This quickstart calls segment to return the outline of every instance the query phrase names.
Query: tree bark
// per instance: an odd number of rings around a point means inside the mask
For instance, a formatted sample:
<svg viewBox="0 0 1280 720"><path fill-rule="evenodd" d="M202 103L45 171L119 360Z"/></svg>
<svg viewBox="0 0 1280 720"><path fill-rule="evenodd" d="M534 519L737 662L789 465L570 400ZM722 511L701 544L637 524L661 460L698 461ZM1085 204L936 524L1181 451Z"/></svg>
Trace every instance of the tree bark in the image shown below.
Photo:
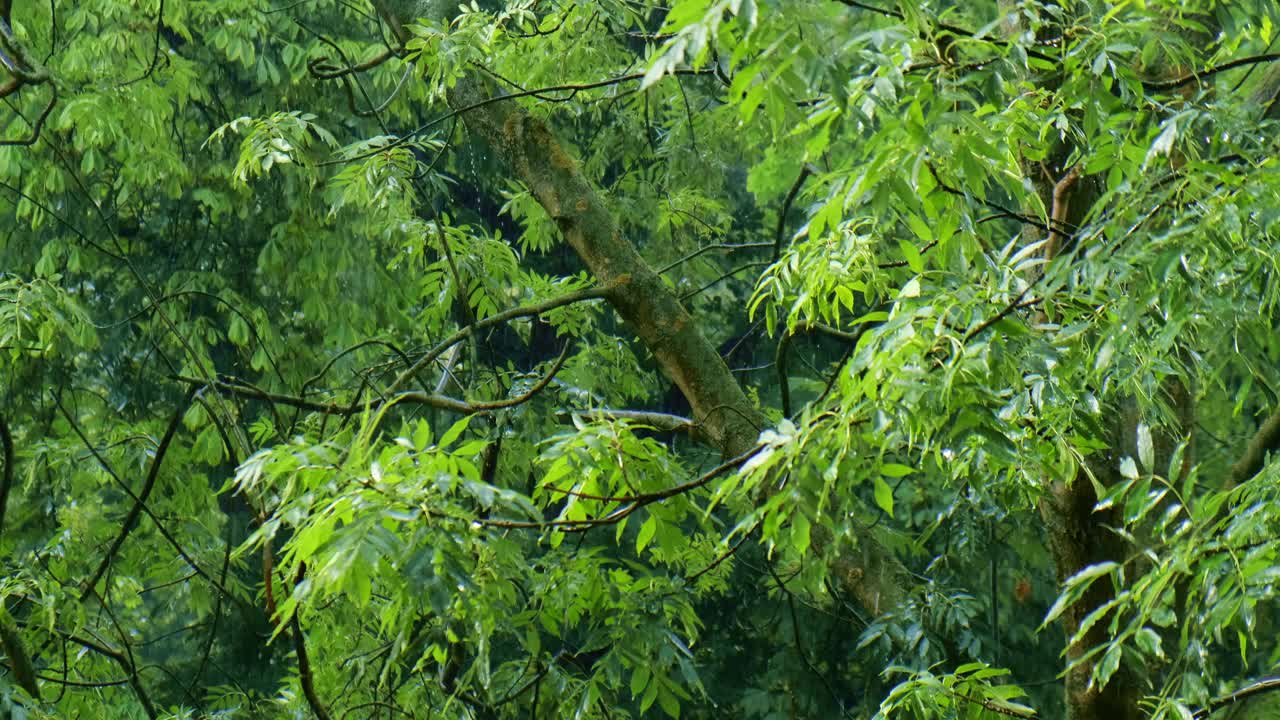
<svg viewBox="0 0 1280 720"><path fill-rule="evenodd" d="M1064 582L1075 573L1091 565L1110 560L1123 559L1123 548L1115 535L1104 526L1110 522L1119 522L1112 512L1094 513L1097 497L1089 480L1080 473L1073 480L1052 482L1040 505L1059 582ZM1065 678L1065 701L1068 720L1137 720L1142 717L1138 703L1142 696L1139 686L1124 663L1104 688L1100 689L1090 683L1092 672L1103 655L1099 653L1068 672ZM1063 612L1061 621L1068 640L1078 632L1085 617L1096 608L1113 599L1114 591L1109 581L1099 579L1082 597ZM1104 619L1092 626L1078 641L1067 648L1066 659L1074 663L1088 651L1109 641L1108 622Z"/></svg>

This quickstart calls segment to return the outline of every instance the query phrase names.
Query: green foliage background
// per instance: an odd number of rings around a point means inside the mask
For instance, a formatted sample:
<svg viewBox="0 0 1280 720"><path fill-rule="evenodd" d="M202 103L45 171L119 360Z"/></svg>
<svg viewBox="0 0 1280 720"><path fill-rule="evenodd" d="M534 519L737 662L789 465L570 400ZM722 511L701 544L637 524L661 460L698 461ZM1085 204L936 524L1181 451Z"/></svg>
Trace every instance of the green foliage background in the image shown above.
<svg viewBox="0 0 1280 720"><path fill-rule="evenodd" d="M0 705L15 717L737 717L1061 717L1064 638L1052 622L1094 583L1110 583L1115 599L1096 616L1109 640L1091 650L1093 682L1139 682L1148 715L1179 718L1276 667L1277 469L1232 473L1277 401L1280 181L1276 162L1274 2L853 3L830 0L636 0L407 3L413 41L397 49L371 6L344 2L57 0L14 7L11 36L52 78L5 96L0 123L0 156L0 418L13 438L0 547L2 618L31 657L42 697L23 687L7 644ZM770 421L753 456L725 471L719 453L634 411L688 412L653 358L604 301L584 300L473 332L421 372L404 372L461 328L595 287L546 210L446 104L447 88L478 72L553 129L609 203L622 231L678 295ZM1058 578L1038 508L1054 480L1093 481L1126 556ZM876 614L842 591L829 561L874 536L911 570L905 603ZM1061 255L1045 258L1054 182L1075 166L1092 194ZM1172 380L1191 388L1195 430L1179 432L1183 418Z"/></svg>

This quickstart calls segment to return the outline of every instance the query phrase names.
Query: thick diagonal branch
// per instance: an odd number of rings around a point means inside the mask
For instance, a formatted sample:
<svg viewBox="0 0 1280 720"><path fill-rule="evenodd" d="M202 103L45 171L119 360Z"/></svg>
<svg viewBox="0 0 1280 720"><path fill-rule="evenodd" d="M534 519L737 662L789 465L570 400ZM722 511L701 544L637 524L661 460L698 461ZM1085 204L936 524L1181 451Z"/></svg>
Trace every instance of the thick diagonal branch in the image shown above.
<svg viewBox="0 0 1280 720"><path fill-rule="evenodd" d="M1266 461L1268 454L1280 448L1280 410L1278 410L1267 418L1248 444L1244 455L1232 466L1230 481L1232 486L1245 482L1262 470Z"/></svg>
<svg viewBox="0 0 1280 720"><path fill-rule="evenodd" d="M483 139L515 173L559 227L561 233L599 283L610 290L606 298L653 355L663 371L690 403L697 434L727 457L739 456L754 447L767 420L751 402L716 350L677 298L619 229L607 203L581 171L579 165L546 124L523 109L515 100L495 100L497 90L488 78L474 69L460 77L447 95L450 106L462 115L468 129ZM853 596L873 614L889 610L903 600L908 572L894 555L867 534L858 539L858 548L834 555L831 572L839 588ZM374 0L375 7L402 44L410 40L408 31L388 0ZM812 529L811 548L820 553L829 550L835 539L829 530L820 524Z"/></svg>

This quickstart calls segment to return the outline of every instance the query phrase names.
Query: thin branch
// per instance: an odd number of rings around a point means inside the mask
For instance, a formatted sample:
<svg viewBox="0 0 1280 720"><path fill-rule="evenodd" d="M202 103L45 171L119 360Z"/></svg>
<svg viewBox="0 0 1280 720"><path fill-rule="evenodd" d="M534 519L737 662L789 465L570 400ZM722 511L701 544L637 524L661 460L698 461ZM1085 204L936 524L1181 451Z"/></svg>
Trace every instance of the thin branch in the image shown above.
<svg viewBox="0 0 1280 720"><path fill-rule="evenodd" d="M1143 81L1143 88L1148 91L1171 90L1235 68L1272 62L1280 60L1280 53L1269 53L1241 58L1202 70L1182 77L1164 81Z"/></svg>
<svg viewBox="0 0 1280 720"><path fill-rule="evenodd" d="M685 578L686 583L691 583L717 567L727 559L736 553L740 548L760 527L763 523L763 519L758 521L729 548L708 565L696 573Z"/></svg>
<svg viewBox="0 0 1280 720"><path fill-rule="evenodd" d="M772 248L774 243L764 242L738 244L720 243L704 246L672 262L658 270L657 273L661 275L682 264L698 257L708 252L720 250L728 251Z"/></svg>
<svg viewBox="0 0 1280 720"><path fill-rule="evenodd" d="M377 339L366 339L342 350L329 359L315 374L307 378L303 383L299 391L299 398L305 398L309 393L309 387L313 384L319 382L339 360L351 353L368 346L381 346L390 350L398 356L405 366L412 364L406 354L397 346L389 342Z"/></svg>
<svg viewBox="0 0 1280 720"><path fill-rule="evenodd" d="M782 208L780 209L776 228L771 261L776 264L780 257L783 239L786 226L786 219L794 201L807 178L816 171L816 167L806 162L785 197Z"/></svg>
<svg viewBox="0 0 1280 720"><path fill-rule="evenodd" d="M1006 305L1000 312L984 321L965 334L963 341L967 343L1017 310L1037 304L1042 301L1041 297L1023 301L1033 285L1028 284L1015 299Z"/></svg>
<svg viewBox="0 0 1280 720"><path fill-rule="evenodd" d="M785 581L779 576L774 568L772 560L767 558L765 564L766 568L780 590L786 596L792 627L792 633L796 651L802 662L809 671L819 679L837 705L844 711L844 704L826 677L812 662L803 645L798 616L795 605L795 596L786 585Z"/></svg>
<svg viewBox="0 0 1280 720"><path fill-rule="evenodd" d="M728 271L697 289L689 292L683 295L679 298L682 303L698 295L716 285L746 270L758 267L765 267L771 264L769 261L753 261L741 265Z"/></svg>
<svg viewBox="0 0 1280 720"><path fill-rule="evenodd" d="M386 145L354 156L316 163L319 167L359 161L404 145L427 130L445 121L492 104L523 97L536 96L552 92L568 92L570 96L556 101L562 102L572 99L579 92L630 82L641 80L645 77L645 73L635 73L587 83L563 84L504 94L486 98L444 114L425 123L404 136ZM714 74L712 69L677 69L670 71L670 75L701 75Z"/></svg>
<svg viewBox="0 0 1280 720"><path fill-rule="evenodd" d="M30 134L26 138L8 139L0 140L0 147L11 146L30 146L39 140L44 124L58 100L58 93L56 87L51 85L52 90L49 100L44 109L32 125ZM7 93L0 89L0 97L4 97Z"/></svg>
<svg viewBox="0 0 1280 720"><path fill-rule="evenodd" d="M579 520L521 521L478 519L473 522L483 526L505 528L515 528L538 529L552 527L579 529L615 524L643 507L702 487L726 472L740 466L756 454L761 447L757 445L748 451L713 468L695 479L664 490L627 496L620 496L609 500L629 503L602 518Z"/></svg>
<svg viewBox="0 0 1280 720"><path fill-rule="evenodd" d="M335 69L332 76L340 79L347 96L349 109L354 116L375 118L385 134L390 132L381 119L379 113L398 93L401 85L398 85L386 102L376 107L364 86L354 74ZM292 17L293 23L314 36L323 43L334 49L350 67L345 51L333 41L321 33L309 27L298 18ZM353 77L370 110L360 111L356 106L355 94L352 88ZM324 77L326 71L317 72L316 68L327 59L323 57L308 63L308 69L314 76ZM400 83L408 76L408 67ZM388 51L393 50L388 46Z"/></svg>
<svg viewBox="0 0 1280 720"><path fill-rule="evenodd" d="M158 67L161 56L160 50L164 20L165 0L160 0L156 18L156 23L152 58L146 71L139 77L122 83L121 87L127 86L141 81L150 77Z"/></svg>
<svg viewBox="0 0 1280 720"><path fill-rule="evenodd" d="M1011 47L1013 43L1005 40L980 36L976 32L957 26L944 23L937 23L934 27L938 30L944 31L960 37L1001 47ZM854 0L836 0L846 6L905 21L905 17L900 11L883 8ZM1055 63L1056 59L1038 51L1028 48L1024 48L1027 56Z"/></svg>
<svg viewBox="0 0 1280 720"><path fill-rule="evenodd" d="M299 620L299 613L295 611L291 619L291 628L293 636L299 671L299 678L305 698L312 711L319 720L332 720L327 709L319 697L314 685L313 673L306 647L305 638ZM305 565L300 563L295 584L302 583L305 570Z"/></svg>
<svg viewBox="0 0 1280 720"><path fill-rule="evenodd" d="M1250 65L1249 70L1241 76L1239 80L1231 87L1229 95L1235 94L1252 75L1259 65ZM1263 53L1269 53L1279 39L1280 41L1280 35L1274 34Z"/></svg>
<svg viewBox="0 0 1280 720"><path fill-rule="evenodd" d="M141 503L142 510L152 520L160 534L178 554L203 579L224 595L243 606L247 606L246 602L233 594L221 583L217 581L198 565L194 559L161 522L147 504ZM98 464L135 503L138 498L91 442L75 419L55 394L54 398L55 404L82 443Z"/></svg>
<svg viewBox="0 0 1280 720"><path fill-rule="evenodd" d="M342 404L313 401L297 396L265 391L242 380L226 377L220 377L211 382L189 376L173 375L171 379L185 384L197 386L207 385L221 391L237 396L292 407L297 409L348 418L363 411L364 407L358 397L350 403ZM396 397L399 400L466 414L475 414L469 404L451 397L421 392L405 392ZM386 398L372 401L371 406L375 408L385 404Z"/></svg>
<svg viewBox="0 0 1280 720"><path fill-rule="evenodd" d="M418 373L451 347L477 331L516 319L541 315L551 310L584 301L607 298L614 289L610 287L596 287L577 291L542 302L511 309L488 317L460 329L439 343L409 368L400 374L387 391L387 395L394 395L412 377Z"/></svg>
<svg viewBox="0 0 1280 720"><path fill-rule="evenodd" d="M597 408L588 411L566 410L557 412L557 419L563 422L569 422L573 415L582 415L593 418L612 420L624 420L648 426L663 432L693 432L695 427L693 421L688 418L678 415L654 411Z"/></svg>
<svg viewBox="0 0 1280 720"><path fill-rule="evenodd" d="M543 31L538 28L539 20L535 18L532 24L534 28L532 32L519 32L512 30L508 30L507 34L512 37L525 39L543 36L548 36L556 33L561 29L575 8L574 4L570 4L561 16L558 23L547 31Z"/></svg>
<svg viewBox="0 0 1280 720"><path fill-rule="evenodd" d="M551 368L530 390L516 397L493 401L468 402L440 394L416 391L387 395L370 403L369 408L376 409L392 400L424 405L465 415L481 414L522 404L547 387L567 360L568 344ZM363 411L366 407L357 397L347 404L325 403L307 400L303 397L269 392L238 379L220 377L209 383L201 379L175 374L172 379L193 386L208 385L218 390L237 396L340 417L349 417Z"/></svg>
<svg viewBox="0 0 1280 720"><path fill-rule="evenodd" d="M1039 716L1033 709L1029 711L1021 709L1003 706L987 699L974 697L970 695L964 694L948 688L946 691L954 697L979 706L991 712L1011 717L1020 718L1031 720Z"/></svg>
<svg viewBox="0 0 1280 720"><path fill-rule="evenodd" d="M977 200L981 204L999 213L1003 216L1013 218L1025 224L1032 225L1047 233L1053 232L1053 228L1048 224L1026 214L1017 212L1012 209L988 200L970 196L970 194L949 185L942 180L934 164L930 161L925 164L937 183L940 189L949 194L967 199ZM1068 233L1069 227L1061 229L1064 236L1069 238L1074 236L1074 231Z"/></svg>
<svg viewBox="0 0 1280 720"><path fill-rule="evenodd" d="M324 80L341 78L352 74L365 72L379 66L397 55L394 51L388 49L367 61L356 64L350 64L345 67L340 68L327 64L329 59L327 56L320 56L308 62L308 71L315 78Z"/></svg>
<svg viewBox="0 0 1280 720"><path fill-rule="evenodd" d="M125 519L117 536L103 557L94 573L84 582L80 600L85 602L108 569L129 535L137 526L143 507L150 496L159 475L159 471L171 442L186 410L195 392L195 385L188 392L183 402L177 407L163 436L154 453L149 471L139 492L133 496L134 504Z"/></svg>
<svg viewBox="0 0 1280 720"><path fill-rule="evenodd" d="M1195 720L1203 720L1213 713L1222 708L1256 695L1267 693L1280 689L1280 677L1273 677L1264 679L1251 684L1224 697L1214 700L1204 707L1194 712L1191 717Z"/></svg>
<svg viewBox="0 0 1280 720"><path fill-rule="evenodd" d="M909 265L908 261L903 260L876 264L878 269L891 269L905 267ZM923 246L919 251L920 255L923 256L936 246L938 245L938 241L934 240Z"/></svg>
<svg viewBox="0 0 1280 720"><path fill-rule="evenodd" d="M686 93L683 84L677 75L676 84L681 96L685 112L690 135L690 143L691 149L695 158L702 157L697 143L696 132L692 110Z"/></svg>
<svg viewBox="0 0 1280 720"><path fill-rule="evenodd" d="M517 406L527 402L548 386L562 368L567 360L571 343L566 343L560 354L546 374L527 391L515 397L494 401L476 401L467 404L476 412L484 412Z"/></svg>
<svg viewBox="0 0 1280 720"><path fill-rule="evenodd" d="M90 239L85 233L67 219L55 212L47 205L19 188L0 180L0 187L28 202L51 217L60 225L78 237L83 243L112 260L119 261L123 260L123 256L115 253Z"/></svg>
<svg viewBox="0 0 1280 720"><path fill-rule="evenodd" d="M41 680L69 687L95 688L116 687L130 684L130 679L126 678L117 680L92 682L82 681L76 681L44 675L36 676Z"/></svg>
<svg viewBox="0 0 1280 720"><path fill-rule="evenodd" d="M846 332L822 323L806 323L797 324L796 330L791 332L785 332L779 341L775 356L775 365L780 385L782 412L784 417L792 417L789 378L787 373L789 349L793 337L800 332L815 332L827 335L849 343L851 349L872 324L866 324L855 333Z"/></svg>

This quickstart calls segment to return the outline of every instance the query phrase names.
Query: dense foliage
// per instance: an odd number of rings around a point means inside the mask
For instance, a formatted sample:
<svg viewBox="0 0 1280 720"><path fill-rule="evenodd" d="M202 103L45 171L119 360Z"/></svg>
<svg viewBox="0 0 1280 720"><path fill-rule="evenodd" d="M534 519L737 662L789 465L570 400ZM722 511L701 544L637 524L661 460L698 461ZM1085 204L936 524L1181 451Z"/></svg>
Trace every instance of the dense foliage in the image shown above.
<svg viewBox="0 0 1280 720"><path fill-rule="evenodd" d="M1280 446L1280 53L1280 6L1271 0L881 2L877 0L494 0L409 2L100 0L3 3L0 14L0 709L13 717L623 718L966 717L1180 718L1267 713L1279 648L1280 470L1267 456Z"/></svg>

